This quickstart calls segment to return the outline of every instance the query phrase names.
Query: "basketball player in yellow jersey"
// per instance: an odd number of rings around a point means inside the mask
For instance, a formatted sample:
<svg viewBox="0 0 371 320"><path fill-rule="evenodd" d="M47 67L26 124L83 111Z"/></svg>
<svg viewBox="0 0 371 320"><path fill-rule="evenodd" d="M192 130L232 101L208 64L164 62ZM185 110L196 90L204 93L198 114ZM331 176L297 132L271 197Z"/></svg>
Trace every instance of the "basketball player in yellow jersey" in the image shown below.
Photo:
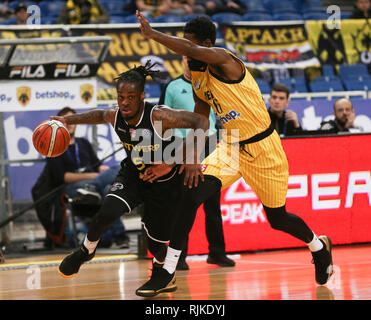
<svg viewBox="0 0 371 320"><path fill-rule="evenodd" d="M194 210L209 196L211 187L216 185L215 179L223 189L230 185L242 176L261 200L269 222L274 229L283 231L305 242L312 253L315 266L315 277L318 284L325 284L333 273L330 239L326 236L317 237L300 217L286 211L285 205L288 182L288 163L279 136L270 124L270 118L259 88L255 81L242 62L230 52L222 48L214 47L216 36L215 24L208 18L198 17L189 21L184 27L184 38L174 37L154 30L143 16L137 11L140 28L143 36L158 42L179 54L187 56L189 66L192 72L192 80L195 102L195 112L208 117L211 106L223 125L223 129L227 130L227 137L203 163L205 170L202 174L200 165L185 164L186 182L190 188L185 193L185 202L181 207L184 213L179 215L183 220L177 222L174 228L174 235L171 239L162 273L156 274L156 278L152 278L138 290L155 291L164 286L173 276L184 232L190 232L195 216ZM238 145L238 161L227 162L227 156L233 156L233 148ZM226 146L226 152L219 151Z"/></svg>

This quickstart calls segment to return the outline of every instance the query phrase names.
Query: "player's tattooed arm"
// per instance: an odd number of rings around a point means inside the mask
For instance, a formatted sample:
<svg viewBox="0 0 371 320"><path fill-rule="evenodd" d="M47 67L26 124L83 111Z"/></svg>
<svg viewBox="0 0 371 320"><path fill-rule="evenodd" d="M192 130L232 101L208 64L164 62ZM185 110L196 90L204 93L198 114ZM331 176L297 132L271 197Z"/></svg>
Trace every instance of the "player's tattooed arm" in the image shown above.
<svg viewBox="0 0 371 320"><path fill-rule="evenodd" d="M116 112L116 110L111 110L95 109L90 111L82 113L65 116L52 116L51 119L61 121L64 125L73 124L100 124L109 123L113 124Z"/></svg>
<svg viewBox="0 0 371 320"><path fill-rule="evenodd" d="M164 107L156 108L153 113L153 122L159 121L162 125L162 132L164 133L167 129L176 128L190 128L195 130L200 129L204 131L204 139L207 139L208 134L209 122L208 116L203 113L200 114L186 111L171 109L165 106ZM190 139L187 137L183 142L183 146L180 148L180 152L176 151L175 153L181 156L181 159L176 159L174 160L182 165L178 173L182 173L184 169L186 170L184 178L184 185L188 185L191 188L198 185L199 179L204 180L200 164L199 163L201 153L204 147L205 140L201 139L201 141L198 140L198 134L196 134ZM164 164L150 167L147 171L144 180L148 179L150 181L155 179L162 175ZM176 164L172 164L167 166L170 168ZM188 133L192 136L192 132Z"/></svg>
<svg viewBox="0 0 371 320"><path fill-rule="evenodd" d="M160 122L162 129L162 133L169 129L178 128L190 128L195 130L197 129L201 129L205 131L209 129L209 122L208 118L202 115L187 111L183 110L175 110L165 106L163 107L159 107L155 109L152 114L152 118L153 122Z"/></svg>

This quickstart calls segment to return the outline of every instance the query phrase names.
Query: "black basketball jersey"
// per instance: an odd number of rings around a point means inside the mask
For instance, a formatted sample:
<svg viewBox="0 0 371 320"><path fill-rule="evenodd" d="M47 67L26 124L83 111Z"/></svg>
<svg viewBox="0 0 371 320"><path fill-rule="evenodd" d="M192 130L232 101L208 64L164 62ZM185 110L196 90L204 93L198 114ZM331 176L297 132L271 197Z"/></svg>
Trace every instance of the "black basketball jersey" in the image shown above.
<svg viewBox="0 0 371 320"><path fill-rule="evenodd" d="M167 146L174 141L171 134L167 139L162 137L162 132L156 131L152 122L152 113L154 109L158 107L158 106L151 103L145 102L143 111L140 121L134 126L128 125L126 121L123 118L120 111L117 111L114 126L114 128L122 143L126 151L129 161L135 166L139 173L142 173L149 166L151 162L161 162L165 161L163 153Z"/></svg>

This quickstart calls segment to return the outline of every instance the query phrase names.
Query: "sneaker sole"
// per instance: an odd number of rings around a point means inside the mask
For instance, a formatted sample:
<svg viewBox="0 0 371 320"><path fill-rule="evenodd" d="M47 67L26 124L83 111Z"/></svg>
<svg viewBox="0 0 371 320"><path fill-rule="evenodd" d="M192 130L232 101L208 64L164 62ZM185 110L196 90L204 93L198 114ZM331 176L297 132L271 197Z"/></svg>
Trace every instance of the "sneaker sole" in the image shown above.
<svg viewBox="0 0 371 320"><path fill-rule="evenodd" d="M332 245L331 241L329 237L323 235L318 237L320 239L325 243L327 251L329 252L331 258L331 262L327 269L328 271L328 277L325 283L324 284L327 283L331 276L332 276L333 272L333 268L332 253ZM318 283L317 281L318 284L323 285L323 284Z"/></svg>
<svg viewBox="0 0 371 320"><path fill-rule="evenodd" d="M172 292L176 291L177 290L177 286L175 283L175 279L171 280L168 286L164 288L160 289L156 291L150 290L138 290L136 291L136 295L144 297L152 297L156 296L161 293Z"/></svg>
<svg viewBox="0 0 371 320"><path fill-rule="evenodd" d="M75 273L71 275L67 275L63 274L58 268L58 271L59 275L63 277L64 278L71 278L77 275L77 273Z"/></svg>
<svg viewBox="0 0 371 320"><path fill-rule="evenodd" d="M82 189L79 189L76 191L80 194L85 196L88 195L98 198L99 198L100 201L101 199L101 195L98 193L93 192Z"/></svg>
<svg viewBox="0 0 371 320"><path fill-rule="evenodd" d="M234 264L229 264L221 263L211 260L207 259L207 264L210 264L217 265L221 267L233 267L236 265Z"/></svg>

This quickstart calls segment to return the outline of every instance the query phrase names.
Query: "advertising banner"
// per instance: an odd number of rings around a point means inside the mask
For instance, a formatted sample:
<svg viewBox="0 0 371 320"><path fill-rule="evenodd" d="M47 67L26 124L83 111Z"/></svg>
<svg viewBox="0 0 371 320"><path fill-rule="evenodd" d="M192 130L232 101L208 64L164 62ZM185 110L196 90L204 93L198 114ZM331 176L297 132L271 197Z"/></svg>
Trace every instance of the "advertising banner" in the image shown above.
<svg viewBox="0 0 371 320"><path fill-rule="evenodd" d="M263 70L267 69L284 68L304 68L316 66L320 66L319 62L314 53L309 42L304 23L287 23L283 24L275 23L255 23L239 23L236 25L230 25L224 26L222 30L225 46L239 57L248 66Z"/></svg>
<svg viewBox="0 0 371 320"><path fill-rule="evenodd" d="M371 146L371 135L361 135L359 136L346 136L297 139L283 139L282 143L289 162L290 174L286 208L290 212L299 215L317 235L327 234L334 244L342 244L370 242L371 238L370 228L371 222L371 153L365 150L365 146ZM304 243L285 233L272 229L267 219L260 201L248 185L241 179L222 191L221 202L225 240L227 252L232 252L297 247L304 247ZM205 234L204 214L202 206L198 211L196 220L189 236L189 254L208 254L208 244Z"/></svg>
<svg viewBox="0 0 371 320"><path fill-rule="evenodd" d="M13 160L42 159L43 157L37 153L32 144L32 133L37 124L42 121L57 113L60 108L49 110L53 105L47 110L41 111L20 112L16 111L12 112L4 112L5 149L6 155L9 160ZM313 101L294 101L290 102L288 109L294 110L297 114L303 128L307 130L316 130L320 127L320 123L333 117L333 101L321 100ZM30 199L30 185L32 185L41 171L39 168L40 163L25 162L21 164L14 164L9 167L9 175L12 186L12 195L14 199ZM103 125L99 125L97 129L98 139L98 155L101 159L121 146L117 136L110 125L107 124ZM355 123L363 128L364 131L371 132L371 111L369 99L358 99L353 101L356 117ZM83 125L77 126L77 135L86 137L92 142L92 127ZM119 152L115 155L113 160L108 159L109 163L120 162L123 158L123 154ZM0 96L0 107L5 95L4 91ZM105 108L108 106L102 105L97 106L101 108ZM25 176L28 176L27 182L23 181ZM87 109L77 109L81 112ZM16 107L17 110L25 107ZM61 107L68 105L64 103Z"/></svg>
<svg viewBox="0 0 371 320"><path fill-rule="evenodd" d="M326 21L307 21L306 25L308 33L309 40L316 55L321 62L321 64L352 64L363 63L367 65L371 64L371 39L370 35L371 31L371 25L369 19L359 19L355 20L341 20L341 26L337 29L329 29Z"/></svg>
<svg viewBox="0 0 371 320"><path fill-rule="evenodd" d="M96 107L97 87L95 78L81 79L59 80L51 81L47 80L21 81L0 81L0 112L13 111L19 111L21 112L35 110L59 110L66 106L72 106L75 108L88 109Z"/></svg>
<svg viewBox="0 0 371 320"><path fill-rule="evenodd" d="M157 83L168 83L171 79L175 79L183 73L183 68L181 56L171 51L155 41L144 38L141 34L138 25L133 24L123 27L111 27L103 24L100 28L91 28L84 26L68 26L62 29L58 27L41 29L30 30L28 27L23 30L19 27L15 28L8 27L0 28L0 39L9 39L43 37L48 38L52 37L75 36L82 36L86 37L99 35L110 36L112 39L109 49L104 61L100 66L93 64L63 64L65 72L62 72L60 64L50 64L44 67L44 72L38 70L39 78L43 73L45 78L67 78L86 77L93 73L97 72L98 88L98 100L107 100L116 99L115 83L114 79L124 72L136 66L143 65L149 60L158 63L154 69L160 71ZM24 75L36 73L35 66L24 68L18 67L7 68L3 70L0 67L0 78L4 78L11 74L14 80L19 79ZM183 36L183 23L166 26L159 24L152 24L155 28L170 35ZM94 46L83 45L86 51L94 54ZM149 76L147 79L148 84L152 84L152 80Z"/></svg>
<svg viewBox="0 0 371 320"><path fill-rule="evenodd" d="M114 83L114 79L124 72L136 66L143 65L150 59L152 63L156 62L158 64L152 69L161 71L155 82L165 84L183 74L183 67L180 55L176 54L157 42L144 38L141 33L138 25L131 25L124 28L104 28L91 30L81 27L74 27L71 31L73 36L94 36L101 35L110 36L112 39L105 61L101 64L97 72L99 84L98 100L108 100L117 98ZM171 35L183 37L183 24L178 24L174 26L157 26L153 24L156 29ZM154 81L148 76L146 82L150 84Z"/></svg>
<svg viewBox="0 0 371 320"><path fill-rule="evenodd" d="M315 130L319 129L322 121L327 121L334 118L333 111L333 107L335 99L330 101L322 99L323 100L301 101L290 101L289 106L286 108L296 112L299 120L304 130ZM371 116L370 99L351 99L356 116L354 124L362 128L364 132L371 132Z"/></svg>

